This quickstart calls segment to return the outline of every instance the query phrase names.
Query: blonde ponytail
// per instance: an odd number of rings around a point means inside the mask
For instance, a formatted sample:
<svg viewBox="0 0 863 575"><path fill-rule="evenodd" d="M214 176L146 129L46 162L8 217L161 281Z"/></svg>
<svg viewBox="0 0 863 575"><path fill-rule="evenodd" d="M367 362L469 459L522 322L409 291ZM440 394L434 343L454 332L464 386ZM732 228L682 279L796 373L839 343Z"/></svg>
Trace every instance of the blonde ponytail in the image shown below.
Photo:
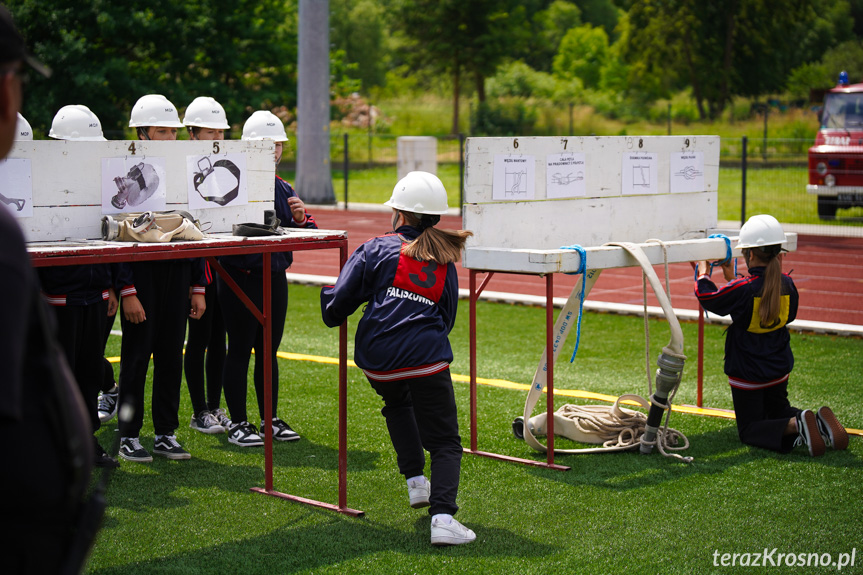
<svg viewBox="0 0 863 575"><path fill-rule="evenodd" d="M455 230L439 229L431 225L424 228L418 237L403 248L404 254L419 261L433 261L439 264L445 264L457 262L461 257L461 252L468 237L473 236L472 232L464 230ZM406 223L411 226L418 227L421 223L420 216L411 212L401 211L405 218Z"/></svg>
<svg viewBox="0 0 863 575"><path fill-rule="evenodd" d="M759 316L761 327L766 328L773 326L779 320L782 294L782 283L781 279L782 273L779 246L767 246L763 248L752 248L757 256L761 261L766 262L761 293L761 303L759 307Z"/></svg>

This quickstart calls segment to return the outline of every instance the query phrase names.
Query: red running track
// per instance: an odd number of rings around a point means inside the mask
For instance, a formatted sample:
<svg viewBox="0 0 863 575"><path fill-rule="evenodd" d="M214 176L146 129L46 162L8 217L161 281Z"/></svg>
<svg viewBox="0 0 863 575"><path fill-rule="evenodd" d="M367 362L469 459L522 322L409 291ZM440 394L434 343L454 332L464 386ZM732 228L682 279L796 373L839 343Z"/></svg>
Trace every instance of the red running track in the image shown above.
<svg viewBox="0 0 863 575"><path fill-rule="evenodd" d="M797 251L785 255L784 271L791 272L801 296L798 318L804 320L863 326L863 238L857 238L799 235ZM387 211L344 210L309 206L321 229L347 230L350 253L362 243L391 229L391 213ZM588 297L588 301L643 305L641 269L634 267L604 270ZM332 250L296 252L290 272L309 275L338 276L338 252ZM693 272L690 264L670 264L669 271L673 306L679 309L698 310L698 305L693 293ZM485 289L492 291L541 296L545 296L545 280L537 276L496 273ZM574 276L557 274L554 279L554 297L568 297L576 280ZM461 216L443 216L440 225L445 228L461 229ZM460 287L468 287L468 271L459 266ZM659 306L658 302L648 286L648 305ZM664 284L664 268L658 265L655 271ZM745 274L745 264L741 258L738 262L740 272ZM721 280L721 271L716 269L714 277Z"/></svg>

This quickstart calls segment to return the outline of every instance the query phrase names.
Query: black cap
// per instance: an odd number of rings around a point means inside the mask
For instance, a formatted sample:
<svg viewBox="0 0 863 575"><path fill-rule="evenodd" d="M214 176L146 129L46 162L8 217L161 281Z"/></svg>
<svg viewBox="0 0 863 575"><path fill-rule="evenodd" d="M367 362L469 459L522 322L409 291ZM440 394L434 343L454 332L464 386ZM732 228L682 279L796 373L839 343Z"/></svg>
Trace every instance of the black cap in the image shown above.
<svg viewBox="0 0 863 575"><path fill-rule="evenodd" d="M50 69L40 62L29 53L22 37L13 24L12 17L8 10L5 6L0 5L0 65L10 62L19 60L25 62L37 72L46 77L50 77L51 73Z"/></svg>

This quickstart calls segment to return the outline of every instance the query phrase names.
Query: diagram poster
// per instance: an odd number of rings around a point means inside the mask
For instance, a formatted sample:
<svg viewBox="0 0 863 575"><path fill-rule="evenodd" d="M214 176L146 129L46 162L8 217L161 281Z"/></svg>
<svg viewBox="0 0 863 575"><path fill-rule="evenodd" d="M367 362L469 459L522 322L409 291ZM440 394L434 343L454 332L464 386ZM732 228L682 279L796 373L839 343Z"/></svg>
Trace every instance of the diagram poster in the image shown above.
<svg viewBox="0 0 863 575"><path fill-rule="evenodd" d="M697 192L705 190L704 167L704 159L703 152L697 151L672 153L670 159L670 172L671 192L676 193Z"/></svg>
<svg viewBox="0 0 863 575"><path fill-rule="evenodd" d="M166 210L167 201L166 188L166 159L159 157L148 157L140 159L119 157L115 158L102 158L102 214L114 214L127 212L160 211Z"/></svg>
<svg viewBox="0 0 863 575"><path fill-rule="evenodd" d="M3 183L3 188L0 194L0 201L11 214L18 218L33 217L33 203L32 196L33 192L31 164L30 159L7 159L0 161L0 179Z"/></svg>
<svg viewBox="0 0 863 575"><path fill-rule="evenodd" d="M493 200L512 201L533 200L535 196L535 158L531 155L495 155L494 160L493 187L492 196Z"/></svg>
<svg viewBox="0 0 863 575"><path fill-rule="evenodd" d="M622 156L622 195L641 195L658 193L658 159L656 153L640 152L624 152Z"/></svg>
<svg viewBox="0 0 863 575"><path fill-rule="evenodd" d="M228 206L232 207L248 204L248 196L246 188L246 167L244 154L224 154L207 156L187 156L188 203L190 209L220 208Z"/></svg>
<svg viewBox="0 0 863 575"><path fill-rule="evenodd" d="M585 155L581 153L566 153L562 154L555 154L547 156L546 175L546 198L561 198L582 197L586 195L585 176Z"/></svg>

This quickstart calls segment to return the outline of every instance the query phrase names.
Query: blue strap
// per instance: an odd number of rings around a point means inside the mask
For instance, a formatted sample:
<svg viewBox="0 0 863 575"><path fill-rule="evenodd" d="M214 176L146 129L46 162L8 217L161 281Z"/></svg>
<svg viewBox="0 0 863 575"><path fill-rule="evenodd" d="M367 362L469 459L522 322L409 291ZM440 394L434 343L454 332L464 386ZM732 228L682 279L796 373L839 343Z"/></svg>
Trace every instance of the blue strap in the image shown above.
<svg viewBox="0 0 863 575"><path fill-rule="evenodd" d="M723 234L711 234L708 238L720 238L724 240L726 245L726 255L725 259L716 261L711 263L711 265L717 265L721 266L731 260L732 256L732 251L730 243L730 238Z"/></svg>
<svg viewBox="0 0 863 575"><path fill-rule="evenodd" d="M576 272L566 272L567 275L582 275L581 281L579 310L577 322L577 328L576 343L570 361L572 363L576 356L578 350L580 339L581 325L585 295L585 285L586 279L585 275L586 267L586 251L582 246L575 244L569 246L563 246L559 249L566 249L578 251L580 258L580 263Z"/></svg>
<svg viewBox="0 0 863 575"><path fill-rule="evenodd" d="M712 273L712 269L716 266L721 266L732 259L732 250L730 242L730 238L723 234L711 234L708 238L720 238L724 240L726 245L726 257L721 260L717 260L713 262L708 262L709 268L708 275ZM734 275L737 276L737 260L734 258ZM698 274L697 266L694 273L694 277L697 282Z"/></svg>

